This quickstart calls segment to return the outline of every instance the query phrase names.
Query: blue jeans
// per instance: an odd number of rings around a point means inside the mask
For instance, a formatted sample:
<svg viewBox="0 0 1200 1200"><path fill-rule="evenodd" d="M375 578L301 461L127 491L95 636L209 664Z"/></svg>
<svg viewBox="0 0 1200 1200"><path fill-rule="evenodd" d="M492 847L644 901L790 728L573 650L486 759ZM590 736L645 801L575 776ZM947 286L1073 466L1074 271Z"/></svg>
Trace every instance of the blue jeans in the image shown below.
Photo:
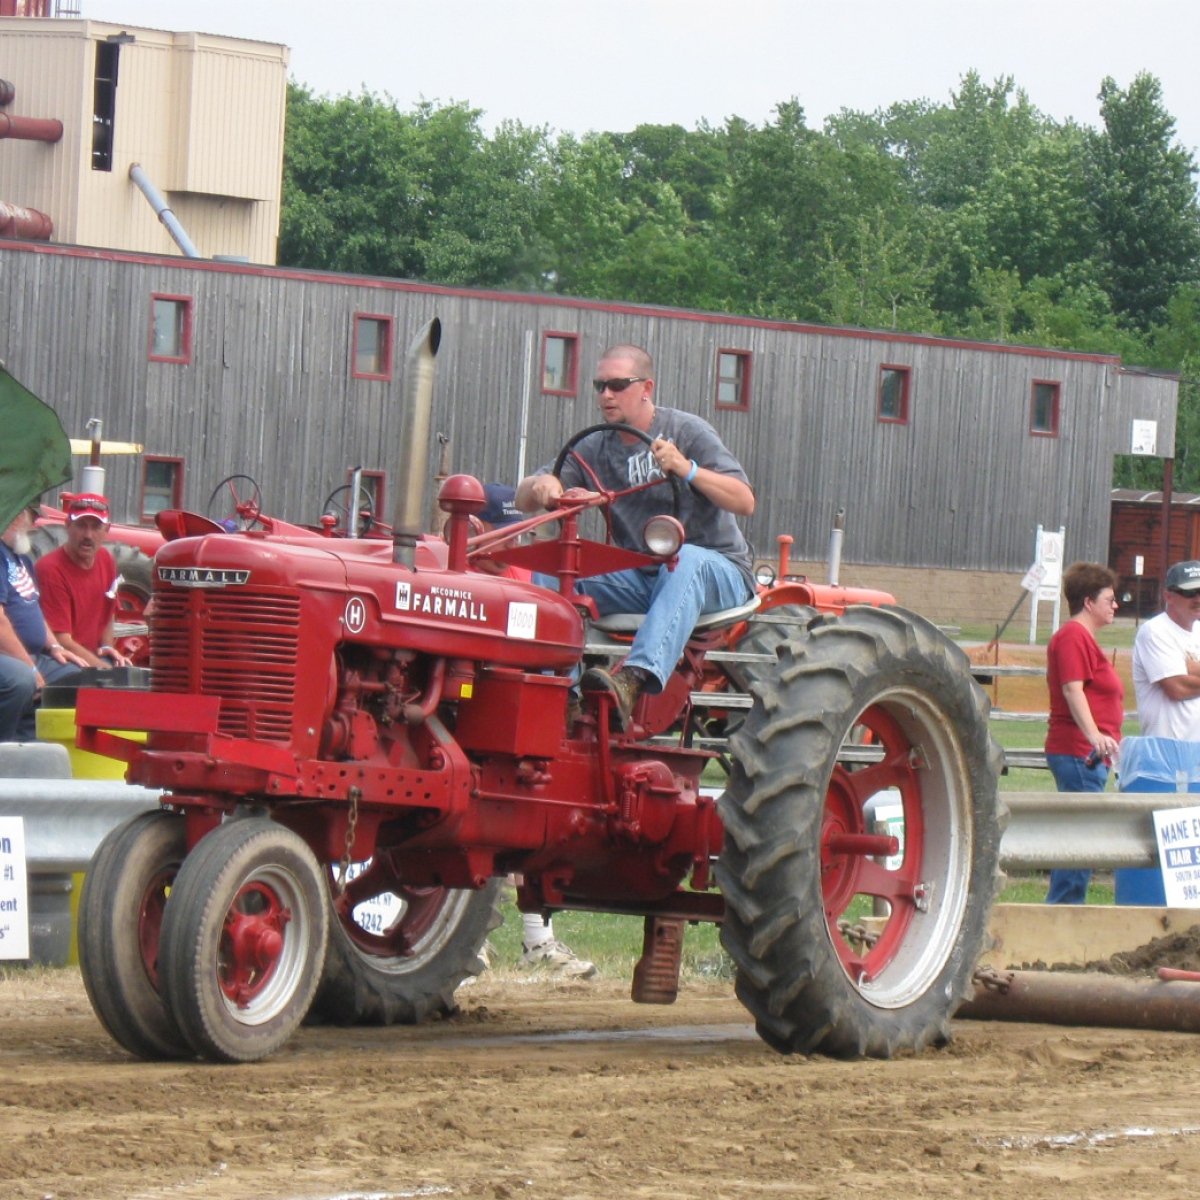
<svg viewBox="0 0 1200 1200"><path fill-rule="evenodd" d="M1084 758L1061 754L1047 754L1047 763L1055 780L1058 792L1104 792L1107 780L1108 768L1102 760L1092 767L1086 766ZM1058 869L1052 871L1046 903L1086 904L1087 889L1092 873L1090 869Z"/></svg>
<svg viewBox="0 0 1200 1200"><path fill-rule="evenodd" d="M678 562L673 572L663 565L654 573L630 570L579 580L577 590L594 598L599 616L615 613L646 613L624 665L642 669L654 678L646 682L648 692L660 691L674 670L700 616L742 605L750 601L752 591L744 575L733 563L718 552L686 544L679 551Z"/></svg>
<svg viewBox="0 0 1200 1200"><path fill-rule="evenodd" d="M28 742L36 739L36 679L34 670L22 661L7 655L0 655L0 742ZM46 684L63 682L80 669L72 664L60 664L48 655L40 654L34 658Z"/></svg>

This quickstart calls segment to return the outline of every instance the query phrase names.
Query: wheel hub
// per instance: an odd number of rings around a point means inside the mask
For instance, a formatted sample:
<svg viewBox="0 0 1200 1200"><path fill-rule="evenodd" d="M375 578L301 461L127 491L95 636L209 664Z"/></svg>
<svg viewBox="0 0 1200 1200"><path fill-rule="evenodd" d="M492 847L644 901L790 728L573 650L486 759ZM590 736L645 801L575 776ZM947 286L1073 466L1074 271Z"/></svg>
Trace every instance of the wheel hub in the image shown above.
<svg viewBox="0 0 1200 1200"><path fill-rule="evenodd" d="M282 905L273 891L261 883L253 883L242 889L226 916L221 942L219 969L220 984L226 996L240 1008L246 1008L261 991L270 978L281 957L285 942L283 930L292 919L291 911Z"/></svg>

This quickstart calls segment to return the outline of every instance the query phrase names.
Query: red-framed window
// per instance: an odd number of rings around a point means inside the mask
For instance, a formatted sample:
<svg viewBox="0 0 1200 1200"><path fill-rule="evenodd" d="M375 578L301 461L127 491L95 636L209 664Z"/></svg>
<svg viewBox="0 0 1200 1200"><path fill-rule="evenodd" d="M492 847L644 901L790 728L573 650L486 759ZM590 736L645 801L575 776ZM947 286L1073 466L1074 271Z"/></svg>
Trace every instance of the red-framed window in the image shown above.
<svg viewBox="0 0 1200 1200"><path fill-rule="evenodd" d="M155 293L151 297L151 315L149 337L149 360L154 361L187 364L191 362L192 342L193 302L192 297Z"/></svg>
<svg viewBox="0 0 1200 1200"><path fill-rule="evenodd" d="M185 458L144 454L142 461L140 510L140 521L145 524L154 524L156 515L160 512L169 509L179 509L183 507Z"/></svg>
<svg viewBox="0 0 1200 1200"><path fill-rule="evenodd" d="M715 406L720 409L747 411L750 405L751 355L749 351L723 348L717 351Z"/></svg>
<svg viewBox="0 0 1200 1200"><path fill-rule="evenodd" d="M1029 427L1030 434L1036 436L1059 437L1061 393L1061 382L1035 379L1032 384L1031 393Z"/></svg>
<svg viewBox="0 0 1200 1200"><path fill-rule="evenodd" d="M542 335L541 394L575 397L578 393L579 334L548 331Z"/></svg>
<svg viewBox="0 0 1200 1200"><path fill-rule="evenodd" d="M911 375L911 367L892 364L881 364L877 406L877 421L884 423L907 424L909 419L909 406Z"/></svg>
<svg viewBox="0 0 1200 1200"><path fill-rule="evenodd" d="M381 380L390 380L392 376L392 317L387 315L364 313L355 313L354 318L353 359L352 374L354 378Z"/></svg>

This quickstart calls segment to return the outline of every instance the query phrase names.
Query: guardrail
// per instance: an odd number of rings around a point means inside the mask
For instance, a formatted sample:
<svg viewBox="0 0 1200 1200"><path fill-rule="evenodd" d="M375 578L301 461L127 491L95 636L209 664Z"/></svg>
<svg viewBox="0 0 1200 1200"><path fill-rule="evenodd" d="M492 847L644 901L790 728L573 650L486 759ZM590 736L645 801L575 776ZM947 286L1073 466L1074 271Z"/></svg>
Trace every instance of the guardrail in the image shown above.
<svg viewBox="0 0 1200 1200"><path fill-rule="evenodd" d="M1156 867L1157 853L1152 816L1154 810L1194 806L1197 796L1186 793L1104 793L1006 792L1001 796L1011 815L1001 843L1001 865L1008 869ZM25 817L27 866L30 874L78 873L84 871L101 839L122 820L157 806L162 793L117 781L0 779L0 814Z"/></svg>
<svg viewBox="0 0 1200 1200"><path fill-rule="evenodd" d="M27 871L31 874L70 874L84 871L101 840L112 829L129 817L158 806L162 792L112 780L59 779L49 780L19 779L0 779L0 815L24 817Z"/></svg>
<svg viewBox="0 0 1200 1200"><path fill-rule="evenodd" d="M1198 797L1187 793L1107 793L1003 792L1001 798L1009 809L1010 819L1001 841L1001 866L1008 870L1037 870L1083 868L1158 867L1158 855L1152 813L1157 810L1194 806Z"/></svg>

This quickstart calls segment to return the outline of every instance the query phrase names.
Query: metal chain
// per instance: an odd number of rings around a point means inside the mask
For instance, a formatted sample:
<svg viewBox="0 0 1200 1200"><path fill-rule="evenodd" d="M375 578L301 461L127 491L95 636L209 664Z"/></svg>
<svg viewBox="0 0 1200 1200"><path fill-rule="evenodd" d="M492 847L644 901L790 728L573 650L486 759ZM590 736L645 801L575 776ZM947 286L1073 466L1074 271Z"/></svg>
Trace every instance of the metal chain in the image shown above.
<svg viewBox="0 0 1200 1200"><path fill-rule="evenodd" d="M849 921L839 920L837 926L839 934L852 944L856 944L869 948L875 946L882 933L869 930L861 925L851 925Z"/></svg>
<svg viewBox="0 0 1200 1200"><path fill-rule="evenodd" d="M355 838L358 815L358 802L361 796L361 789L352 786L347 790L350 801L350 810L344 840L344 852L340 861L337 889L339 898L345 894L348 881L348 870L352 860L351 855Z"/></svg>
<svg viewBox="0 0 1200 1200"><path fill-rule="evenodd" d="M985 966L976 969L973 975L973 981L988 990L1004 994L1008 992L1014 978L1013 972L1000 971L992 967Z"/></svg>

